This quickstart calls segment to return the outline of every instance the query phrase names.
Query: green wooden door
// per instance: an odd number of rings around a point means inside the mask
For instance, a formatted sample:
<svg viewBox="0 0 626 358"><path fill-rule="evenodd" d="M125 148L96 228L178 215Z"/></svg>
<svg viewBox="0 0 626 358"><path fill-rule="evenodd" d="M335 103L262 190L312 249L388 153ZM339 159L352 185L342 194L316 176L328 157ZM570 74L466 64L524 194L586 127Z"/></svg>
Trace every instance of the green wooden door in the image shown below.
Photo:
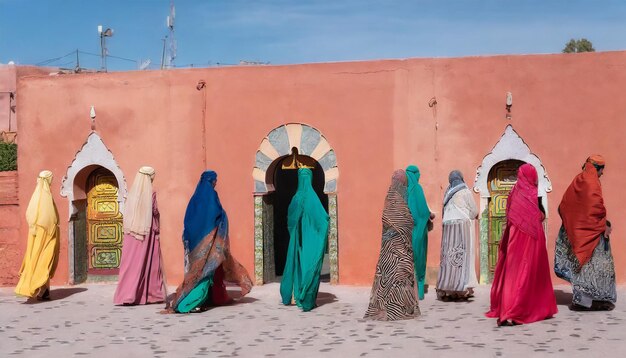
<svg viewBox="0 0 626 358"><path fill-rule="evenodd" d="M488 263L489 273L491 277L495 271L496 264L497 264L499 244L506 224L506 209L508 197L511 190L517 180L517 170L525 162L517 160L507 160L498 163L492 167L489 173L488 180L488 186L490 194L488 216L489 214L488 252Z"/></svg>

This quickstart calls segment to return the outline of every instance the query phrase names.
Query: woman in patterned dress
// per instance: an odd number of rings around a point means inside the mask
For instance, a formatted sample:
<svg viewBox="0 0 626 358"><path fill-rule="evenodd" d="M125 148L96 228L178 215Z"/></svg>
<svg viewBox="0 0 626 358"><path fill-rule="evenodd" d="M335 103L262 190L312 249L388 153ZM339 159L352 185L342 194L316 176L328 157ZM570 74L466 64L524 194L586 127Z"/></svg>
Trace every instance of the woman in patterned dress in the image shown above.
<svg viewBox="0 0 626 358"><path fill-rule="evenodd" d="M566 191L559 207L559 213L562 219L562 225L556 243L555 266L555 272L557 276L571 283L573 288L573 299L571 310L612 310L617 299L614 263L609 238L611 231L611 227L603 200L600 178L603 173L605 162L601 156L593 155L587 159L582 172L576 176Z"/></svg>
<svg viewBox="0 0 626 358"><path fill-rule="evenodd" d="M230 303L232 299L226 290L225 282L237 283L241 289L241 296L245 296L251 290L252 282L250 277L246 270L232 255L230 251L230 242L228 232L228 219L225 211L222 206L215 188L217 181L217 173L209 170L203 172L195 191L190 200L186 210L184 220L183 243L185 250L185 270L184 279L173 296L167 303L166 313L176 313L202 312L210 306L224 305Z"/></svg>
<svg viewBox="0 0 626 358"><path fill-rule="evenodd" d="M407 203L407 178L404 170L396 170L393 175L391 184L386 197L382 217L383 228L382 233L382 242L379 259L376 268L374 283L372 289L368 308L363 318L375 320L389 321L414 318L420 316L420 311L416 292L415 275L413 259L412 236L414 221Z"/></svg>
<svg viewBox="0 0 626 358"><path fill-rule="evenodd" d="M440 268L437 285L437 295L440 300L457 299L467 299L473 295L473 288L478 284L476 275L474 246L475 232L473 219L477 218L478 210L471 193L464 181L461 171L455 170L449 174L449 185L443 199L443 232L442 236Z"/></svg>

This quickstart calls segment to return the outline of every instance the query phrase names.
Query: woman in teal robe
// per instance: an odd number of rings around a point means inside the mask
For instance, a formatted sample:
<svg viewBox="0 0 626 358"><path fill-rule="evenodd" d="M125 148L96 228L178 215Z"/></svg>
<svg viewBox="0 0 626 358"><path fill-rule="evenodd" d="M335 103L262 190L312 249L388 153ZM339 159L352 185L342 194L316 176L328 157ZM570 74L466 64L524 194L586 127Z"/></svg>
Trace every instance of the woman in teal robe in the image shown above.
<svg viewBox="0 0 626 358"><path fill-rule="evenodd" d="M416 279L418 286L418 299L424 300L424 288L426 268L428 239L427 236L429 229L428 221L434 219L434 214L431 213L427 204L422 186L419 184L420 172L417 166L413 165L409 165L406 169L406 173L408 185L407 194L407 200L410 211L414 221L414 226L412 232L412 239L413 255Z"/></svg>
<svg viewBox="0 0 626 358"><path fill-rule="evenodd" d="M316 307L316 300L320 283L320 274L327 241L327 236L329 224L329 217L312 186L312 170L301 167L298 171L298 188L288 208L288 228L290 239L285 267L280 287L280 291L283 304L290 305L293 298L297 306L306 312Z"/></svg>

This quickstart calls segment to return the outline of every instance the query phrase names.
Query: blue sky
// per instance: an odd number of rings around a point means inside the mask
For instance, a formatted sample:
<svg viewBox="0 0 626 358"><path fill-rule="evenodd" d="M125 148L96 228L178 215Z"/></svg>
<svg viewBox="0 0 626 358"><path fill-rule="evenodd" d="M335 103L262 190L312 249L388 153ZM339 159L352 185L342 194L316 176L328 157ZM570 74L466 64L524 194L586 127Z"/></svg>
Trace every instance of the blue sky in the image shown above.
<svg viewBox="0 0 626 358"><path fill-rule="evenodd" d="M237 64L241 60L286 64L419 57L449 57L504 54L558 53L570 38L585 37L592 41L597 51L626 50L626 0L386 0L291 0L177 0L176 7L177 67ZM169 0L0 0L0 64L12 60L19 64L38 64L80 49L81 67L99 68L99 50L98 23L116 31L108 41L109 54L129 59L123 60L112 58L108 60L109 70L134 70L140 60L151 59L153 69L161 63L162 39L167 33L165 19L169 11ZM75 66L75 54L49 63L53 65Z"/></svg>

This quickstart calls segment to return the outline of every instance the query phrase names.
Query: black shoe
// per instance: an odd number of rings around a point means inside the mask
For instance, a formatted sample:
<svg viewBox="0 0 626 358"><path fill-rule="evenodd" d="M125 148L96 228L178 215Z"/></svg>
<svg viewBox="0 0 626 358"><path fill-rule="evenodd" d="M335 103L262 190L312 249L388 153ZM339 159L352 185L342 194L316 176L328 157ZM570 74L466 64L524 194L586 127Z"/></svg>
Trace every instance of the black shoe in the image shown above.
<svg viewBox="0 0 626 358"><path fill-rule="evenodd" d="M603 311L610 311L614 309L615 307L616 306L612 303L607 301L594 301L591 308L592 310Z"/></svg>
<svg viewBox="0 0 626 358"><path fill-rule="evenodd" d="M572 311L591 311L592 309L581 305L575 304L574 303L570 305L569 308Z"/></svg>
<svg viewBox="0 0 626 358"><path fill-rule="evenodd" d="M41 297L37 297L38 300L42 301L46 301L50 300L50 292L48 287Z"/></svg>

